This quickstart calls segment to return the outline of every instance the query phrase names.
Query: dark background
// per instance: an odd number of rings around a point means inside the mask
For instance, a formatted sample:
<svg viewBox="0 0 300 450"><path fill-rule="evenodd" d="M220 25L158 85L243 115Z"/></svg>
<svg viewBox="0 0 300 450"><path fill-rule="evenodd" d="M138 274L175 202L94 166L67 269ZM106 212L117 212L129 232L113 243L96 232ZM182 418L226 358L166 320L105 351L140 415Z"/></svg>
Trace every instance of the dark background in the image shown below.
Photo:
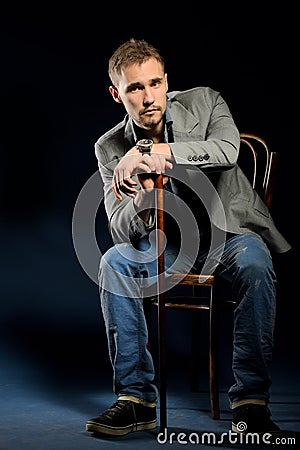
<svg viewBox="0 0 300 450"><path fill-rule="evenodd" d="M257 133L269 141L273 149L280 152L280 163L272 213L278 227L293 246L294 250L276 260L278 271L278 309L274 359L275 368L287 363L292 370L299 366L297 328L299 320L295 310L299 297L297 281L298 209L297 163L299 159L295 142L294 93L298 88L294 74L295 36L292 12L277 11L276 21L261 16L261 12L248 10L223 13L209 12L179 11L170 17L161 17L158 5L147 5L144 12L127 4L127 10L121 12L119 7L94 10L73 7L64 12L44 6L43 10L25 8L2 12L0 26L1 65L0 80L1 103L0 218L1 309L0 316L1 345L4 350L4 366L14 359L43 371L48 378L62 376L76 380L79 375L94 373L96 379L103 369L109 368L103 323L99 307L97 286L82 269L77 259L72 242L72 216L76 200L84 184L98 170L93 146L98 137L124 116L123 107L114 103L108 92L107 62L110 55L120 43L132 37L145 38L160 49L165 58L170 90L182 90L206 84L221 92L228 104L240 131ZM174 336L175 342L169 344L175 358L186 353L186 341L189 332L187 324L181 336ZM109 243L104 215L98 221L99 245L105 249Z"/></svg>

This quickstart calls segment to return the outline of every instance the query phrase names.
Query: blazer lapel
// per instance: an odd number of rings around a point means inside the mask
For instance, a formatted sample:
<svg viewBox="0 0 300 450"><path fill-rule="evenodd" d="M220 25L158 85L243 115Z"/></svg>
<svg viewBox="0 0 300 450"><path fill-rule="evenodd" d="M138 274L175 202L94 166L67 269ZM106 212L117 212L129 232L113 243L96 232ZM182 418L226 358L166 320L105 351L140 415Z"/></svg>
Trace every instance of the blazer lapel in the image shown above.
<svg viewBox="0 0 300 450"><path fill-rule="evenodd" d="M196 117L181 104L177 102L168 101L168 106L173 123L172 128L175 142L178 139L180 142L182 140L182 136L188 134L198 125L199 121Z"/></svg>

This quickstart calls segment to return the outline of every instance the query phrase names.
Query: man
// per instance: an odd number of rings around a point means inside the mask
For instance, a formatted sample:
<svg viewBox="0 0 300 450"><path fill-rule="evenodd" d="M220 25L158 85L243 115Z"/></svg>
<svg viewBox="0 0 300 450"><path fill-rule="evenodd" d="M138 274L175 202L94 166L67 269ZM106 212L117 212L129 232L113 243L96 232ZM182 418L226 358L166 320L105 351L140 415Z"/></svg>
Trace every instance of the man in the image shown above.
<svg viewBox="0 0 300 450"><path fill-rule="evenodd" d="M117 436L124 435L132 431L152 429L156 427L156 405L158 393L154 381L153 361L147 347L147 331L142 304L142 291L155 285L156 265L154 245L150 237L154 226L153 199L155 174L163 173L166 193L172 206L169 210L169 222L179 222L179 230L174 226L167 237L166 267L183 269L201 270L208 252L210 240L217 229L226 233L222 252L213 258L215 271L231 282L233 295L237 303L235 317L233 362L232 367L236 383L229 389L229 399L233 413L232 430L237 431L237 424L242 421L247 423L247 432L275 432L280 429L270 418L268 406L271 381L268 370L272 354L276 282L270 251L285 252L291 247L276 228L263 201L256 194L237 164L240 140L239 133L226 103L219 93L207 87L199 87L182 92L168 93L168 83L163 60L159 52L144 40L131 39L120 46L111 57L109 63L109 75L112 83L109 90L115 102L123 105L127 113L123 121L99 138L95 146L100 172L104 183L105 205L111 234L115 245L106 252L100 264L99 285L101 304L106 327L110 357L113 369L114 389L117 400L108 410L87 422L86 430ZM187 221L180 214L183 203L192 213L197 226L191 226L188 242L180 250L181 224ZM200 197L209 191L213 193L208 199L204 208ZM198 253L191 256L191 252L195 247Z"/></svg>

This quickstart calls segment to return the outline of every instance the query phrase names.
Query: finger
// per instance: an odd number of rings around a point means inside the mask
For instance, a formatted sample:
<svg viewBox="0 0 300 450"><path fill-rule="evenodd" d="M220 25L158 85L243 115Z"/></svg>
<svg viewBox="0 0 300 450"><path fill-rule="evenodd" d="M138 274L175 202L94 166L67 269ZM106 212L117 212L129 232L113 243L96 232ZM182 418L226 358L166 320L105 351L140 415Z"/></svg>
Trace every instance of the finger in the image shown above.
<svg viewBox="0 0 300 450"><path fill-rule="evenodd" d="M118 187L116 183L113 183L112 190L113 188L114 195L115 195L117 199L121 201L122 200L122 196Z"/></svg>
<svg viewBox="0 0 300 450"><path fill-rule="evenodd" d="M139 165L143 165L144 167L146 164L149 168L150 169L149 172L152 171L156 171L156 169L155 158L152 158L152 156L148 154L144 154L143 157L142 163Z"/></svg>
<svg viewBox="0 0 300 450"><path fill-rule="evenodd" d="M121 173L120 171L116 171L114 175L113 190L117 199L121 201L123 197L122 198L122 193L121 186L122 178L120 174Z"/></svg>
<svg viewBox="0 0 300 450"><path fill-rule="evenodd" d="M165 158L165 155L159 155L159 162L161 169L161 173L165 173L167 169L171 169L173 168L173 164Z"/></svg>
<svg viewBox="0 0 300 450"><path fill-rule="evenodd" d="M156 159L156 172L160 174L164 172L165 168L165 159L163 155L159 154Z"/></svg>
<svg viewBox="0 0 300 450"><path fill-rule="evenodd" d="M156 172L159 173L165 173L167 169L171 169L173 168L173 164L169 161L166 159L166 155L164 154L153 154L156 165Z"/></svg>
<svg viewBox="0 0 300 450"><path fill-rule="evenodd" d="M127 181L125 179L120 185L120 190L127 195L130 193L132 193L132 194L137 192L137 189L133 187L131 186L133 185L129 185L125 182Z"/></svg>
<svg viewBox="0 0 300 450"><path fill-rule="evenodd" d="M150 167L146 164L144 163L140 163L133 172L133 175L137 175L145 173L151 173L152 171Z"/></svg>
<svg viewBox="0 0 300 450"><path fill-rule="evenodd" d="M165 168L169 169L173 169L173 165L172 162L166 160L165 163Z"/></svg>
<svg viewBox="0 0 300 450"><path fill-rule="evenodd" d="M120 182L120 184L123 183L128 185L135 186L137 185L136 181L135 181L130 177L124 177Z"/></svg>
<svg viewBox="0 0 300 450"><path fill-rule="evenodd" d="M132 194L136 195L135 194L137 193L137 189L134 187L138 184L129 176L125 177L127 178L122 178L119 183L119 187L121 191L127 195ZM127 170L124 175L127 174Z"/></svg>

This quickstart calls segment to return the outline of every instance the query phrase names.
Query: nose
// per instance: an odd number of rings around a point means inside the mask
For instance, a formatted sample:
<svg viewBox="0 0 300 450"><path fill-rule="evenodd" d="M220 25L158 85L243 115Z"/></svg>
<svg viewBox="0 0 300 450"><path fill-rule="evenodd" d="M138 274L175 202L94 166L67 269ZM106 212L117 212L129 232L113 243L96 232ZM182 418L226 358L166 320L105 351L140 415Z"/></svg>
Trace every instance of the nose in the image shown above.
<svg viewBox="0 0 300 450"><path fill-rule="evenodd" d="M144 91L144 97L143 101L144 105L149 105L153 103L154 103L154 96L151 88L150 87L146 87Z"/></svg>

